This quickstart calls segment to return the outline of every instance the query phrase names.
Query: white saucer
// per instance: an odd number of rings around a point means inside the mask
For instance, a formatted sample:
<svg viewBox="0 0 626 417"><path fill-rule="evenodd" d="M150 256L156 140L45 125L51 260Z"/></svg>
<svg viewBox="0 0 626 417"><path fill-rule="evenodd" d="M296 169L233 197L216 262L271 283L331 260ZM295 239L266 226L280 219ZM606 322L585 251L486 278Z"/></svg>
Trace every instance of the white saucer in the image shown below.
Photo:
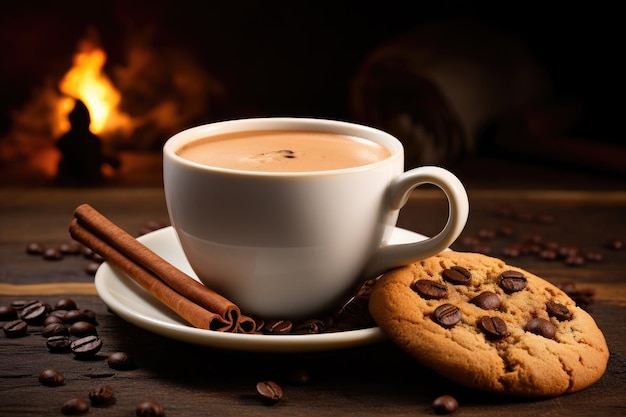
<svg viewBox="0 0 626 417"><path fill-rule="evenodd" d="M368 344L384 340L384 334L376 327L351 331L305 335L267 335L226 333L196 328L190 325L166 307L129 277L105 262L98 270L95 277L95 287L100 297L111 310L125 320L141 328L169 338L200 345L231 350L275 352L302 352L339 349ZM172 227L167 227L137 238L156 253L195 279L197 279L184 254ZM422 240L427 237L404 229L396 228L391 238L391 243L401 243Z"/></svg>

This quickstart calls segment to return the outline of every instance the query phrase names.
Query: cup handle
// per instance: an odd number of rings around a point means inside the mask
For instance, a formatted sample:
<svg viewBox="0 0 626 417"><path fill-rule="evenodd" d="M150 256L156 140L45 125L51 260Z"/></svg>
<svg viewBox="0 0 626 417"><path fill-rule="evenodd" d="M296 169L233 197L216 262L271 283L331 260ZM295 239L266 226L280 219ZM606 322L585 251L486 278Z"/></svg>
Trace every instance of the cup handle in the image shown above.
<svg viewBox="0 0 626 417"><path fill-rule="evenodd" d="M440 188L447 197L449 210L447 222L443 229L436 235L425 240L413 243L397 244L381 246L374 254L364 270L364 278L373 278L392 269L410 264L437 254L448 248L457 238L465 227L469 213L469 203L466 190L458 178L450 172L442 168L434 166L423 166L405 172L391 183L389 190L388 210L398 210L406 204L411 192L417 187L424 184L432 184Z"/></svg>

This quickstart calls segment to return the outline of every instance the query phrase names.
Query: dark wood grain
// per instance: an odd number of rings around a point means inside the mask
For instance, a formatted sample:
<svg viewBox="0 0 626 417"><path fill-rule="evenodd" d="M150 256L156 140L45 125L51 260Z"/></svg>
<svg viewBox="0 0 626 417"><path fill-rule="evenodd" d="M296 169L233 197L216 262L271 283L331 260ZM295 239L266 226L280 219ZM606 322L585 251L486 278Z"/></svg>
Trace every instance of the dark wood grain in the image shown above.
<svg viewBox="0 0 626 417"><path fill-rule="evenodd" d="M69 256L55 263L25 253L25 245L32 240L55 245L70 239L67 230L75 206L86 201L128 231L136 235L147 220L168 221L162 190L157 188L84 190L62 189L0 190L0 306L19 298L35 298L52 304L65 295L74 298L80 307L95 310L104 347L95 361L75 360L71 354L51 354L46 349L40 326L31 326L27 337L10 339L0 334L0 416L58 416L63 401L76 396L86 397L89 390L100 385L114 386L116 402L104 407L92 407L87 416L133 416L135 404L144 399L155 399L163 405L168 416L230 415L315 416L400 416L433 415L430 402L441 394L455 395L461 405L455 416L554 416L623 415L626 411L626 274L626 250L612 251L602 247L607 238L615 236L626 238L626 192L471 191L471 214L464 236L474 235L486 228L497 229L504 221L514 225L513 236L485 239L483 249L500 258L504 247L533 231L547 238L580 245L586 250L603 250L604 261L571 268L560 261L545 261L530 255L505 260L532 271L556 283L569 281L596 290L595 303L587 308L606 335L611 354L607 371L599 382L582 392L546 400L520 399L492 395L457 386L410 359L389 341L351 349L303 354L268 354L227 351L197 346L165 338L133 326L110 312L93 290L92 277L83 270L88 261L81 256ZM436 190L416 191L402 212L399 225L431 236L443 225L447 211L445 200ZM264 406L255 393L256 381L274 379L284 387L284 399L273 406ZM136 370L113 371L106 363L106 355L119 350L129 352L137 362ZM495 213L506 204L516 212L551 213L555 222L548 224L517 217L504 218ZM36 378L41 370L52 367L65 373L65 385L53 388L42 386ZM289 381L290 371L304 368L311 374L311 382L303 386ZM452 247L458 250L469 250L460 238Z"/></svg>

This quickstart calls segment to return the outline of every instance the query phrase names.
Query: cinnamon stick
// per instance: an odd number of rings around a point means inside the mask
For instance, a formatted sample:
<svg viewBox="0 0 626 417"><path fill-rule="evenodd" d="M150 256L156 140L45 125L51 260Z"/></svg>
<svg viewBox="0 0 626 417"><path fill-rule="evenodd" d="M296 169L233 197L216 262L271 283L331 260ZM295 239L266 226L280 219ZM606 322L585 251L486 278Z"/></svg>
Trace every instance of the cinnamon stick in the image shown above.
<svg viewBox="0 0 626 417"><path fill-rule="evenodd" d="M70 233L72 237L101 255L104 259L123 271L167 306L196 327L221 331L242 332L254 332L254 320L241 314L239 307L219 294L201 284L162 258L87 204L83 204L75 210L75 217L70 226Z"/></svg>

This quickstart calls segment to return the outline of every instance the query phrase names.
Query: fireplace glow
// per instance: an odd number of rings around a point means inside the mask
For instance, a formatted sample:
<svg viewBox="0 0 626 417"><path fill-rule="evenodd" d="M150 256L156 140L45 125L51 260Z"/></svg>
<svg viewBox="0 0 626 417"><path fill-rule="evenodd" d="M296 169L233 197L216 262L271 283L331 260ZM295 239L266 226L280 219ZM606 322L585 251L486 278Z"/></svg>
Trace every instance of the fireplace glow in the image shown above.
<svg viewBox="0 0 626 417"><path fill-rule="evenodd" d="M91 129L93 133L106 135L108 133L120 130L128 130L131 126L131 119L117 109L121 99L121 94L102 70L107 58L105 51L89 40L83 40L79 45L78 50L73 58L73 65L59 82L59 90L68 97L60 98L58 107L57 122L59 131L66 131L70 128L67 116L73 107L75 98L82 100L89 110L91 117Z"/></svg>

